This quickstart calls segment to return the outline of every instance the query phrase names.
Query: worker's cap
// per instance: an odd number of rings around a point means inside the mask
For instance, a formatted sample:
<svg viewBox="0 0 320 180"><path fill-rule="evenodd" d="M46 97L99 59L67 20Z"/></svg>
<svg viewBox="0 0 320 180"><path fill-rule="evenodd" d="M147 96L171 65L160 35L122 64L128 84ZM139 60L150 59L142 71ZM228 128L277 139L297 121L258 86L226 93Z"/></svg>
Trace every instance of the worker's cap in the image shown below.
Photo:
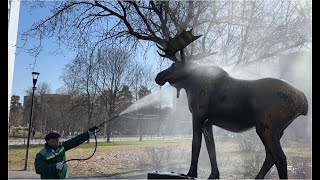
<svg viewBox="0 0 320 180"><path fill-rule="evenodd" d="M60 134L55 132L51 132L49 133L45 136L45 140L46 142L52 138L56 138L60 137Z"/></svg>

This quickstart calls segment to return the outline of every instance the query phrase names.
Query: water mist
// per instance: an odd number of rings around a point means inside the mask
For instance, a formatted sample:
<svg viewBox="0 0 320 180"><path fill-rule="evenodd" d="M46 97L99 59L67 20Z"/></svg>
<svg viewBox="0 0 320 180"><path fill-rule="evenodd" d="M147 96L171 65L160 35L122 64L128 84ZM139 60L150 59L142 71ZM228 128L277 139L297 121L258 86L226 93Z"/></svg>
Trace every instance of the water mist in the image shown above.
<svg viewBox="0 0 320 180"><path fill-rule="evenodd" d="M168 85L165 85L160 88L160 89L153 92L140 99L128 107L119 114L119 116L129 113L133 111L136 111L140 109L145 107L150 106L157 103L161 103L161 105L166 106L172 107L173 105L172 94L174 89L172 86Z"/></svg>

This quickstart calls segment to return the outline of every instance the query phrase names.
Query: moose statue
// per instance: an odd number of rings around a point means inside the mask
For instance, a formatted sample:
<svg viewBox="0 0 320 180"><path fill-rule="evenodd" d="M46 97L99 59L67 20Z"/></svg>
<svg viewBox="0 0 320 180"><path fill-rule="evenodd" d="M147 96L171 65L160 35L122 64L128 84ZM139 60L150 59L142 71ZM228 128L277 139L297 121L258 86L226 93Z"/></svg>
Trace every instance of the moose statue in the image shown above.
<svg viewBox="0 0 320 180"><path fill-rule="evenodd" d="M263 164L256 178L263 179L272 166L275 164L280 179L288 179L287 170L287 162L286 157L281 146L280 141L285 129L300 115L307 115L308 109L308 102L304 93L283 80L272 78L266 78L254 80L244 80L233 78L224 70L215 66L206 66L195 63L186 60L183 49L192 42L201 37L192 35L192 29L189 31L184 30L157 47L165 53L163 54L158 53L162 56L174 61L172 65L158 74L155 79L156 83L162 86L167 82L177 89L177 97L178 99L180 89L184 88L187 94L189 110L192 112L192 121L193 131L191 164L187 176L192 177L197 177L197 168L203 133L210 160L211 168L211 173L208 179L219 179L220 176L217 164L214 139L212 129L212 125L234 132L243 132L255 128L256 132L260 138L265 148L266 156ZM180 60L174 55L180 50Z"/></svg>

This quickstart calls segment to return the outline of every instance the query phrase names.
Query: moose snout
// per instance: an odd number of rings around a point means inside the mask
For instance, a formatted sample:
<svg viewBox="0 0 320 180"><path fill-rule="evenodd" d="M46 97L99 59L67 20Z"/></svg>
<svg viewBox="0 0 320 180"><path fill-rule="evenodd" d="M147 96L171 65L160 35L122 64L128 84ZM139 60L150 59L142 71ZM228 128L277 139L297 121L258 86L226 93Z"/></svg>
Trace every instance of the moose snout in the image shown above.
<svg viewBox="0 0 320 180"><path fill-rule="evenodd" d="M164 79L162 74L160 73L158 73L155 79L155 81L158 85L162 85L161 86L165 84L166 82Z"/></svg>

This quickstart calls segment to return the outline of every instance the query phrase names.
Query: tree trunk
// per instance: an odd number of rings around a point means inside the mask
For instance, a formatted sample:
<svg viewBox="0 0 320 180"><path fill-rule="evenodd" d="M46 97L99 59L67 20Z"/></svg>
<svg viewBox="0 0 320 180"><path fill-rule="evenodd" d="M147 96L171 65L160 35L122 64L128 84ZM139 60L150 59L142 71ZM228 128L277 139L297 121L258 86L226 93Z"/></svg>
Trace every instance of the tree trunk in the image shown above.
<svg viewBox="0 0 320 180"><path fill-rule="evenodd" d="M139 141L142 141L142 133L143 135L142 128L142 120L139 115L139 128L140 134Z"/></svg>
<svg viewBox="0 0 320 180"><path fill-rule="evenodd" d="M107 143L111 142L110 141L111 131L110 125L107 125L106 128L106 133Z"/></svg>

